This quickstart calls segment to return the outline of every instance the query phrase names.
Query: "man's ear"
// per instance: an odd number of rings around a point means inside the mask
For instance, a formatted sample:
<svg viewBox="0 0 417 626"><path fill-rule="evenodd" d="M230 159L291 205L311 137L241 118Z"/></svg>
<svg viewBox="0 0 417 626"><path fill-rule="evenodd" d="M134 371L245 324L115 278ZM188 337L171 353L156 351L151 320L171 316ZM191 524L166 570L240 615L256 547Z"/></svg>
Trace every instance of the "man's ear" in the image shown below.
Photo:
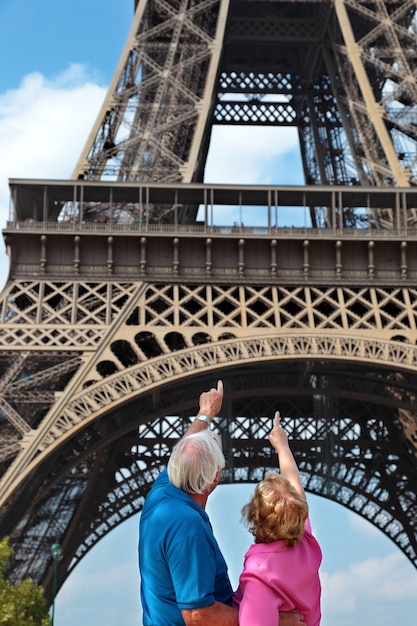
<svg viewBox="0 0 417 626"><path fill-rule="evenodd" d="M219 467L211 484L209 488L206 493L208 494L212 493L217 486L219 482L222 470L222 469L223 468Z"/></svg>
<svg viewBox="0 0 417 626"><path fill-rule="evenodd" d="M219 467L216 473L214 481L215 484L218 484L219 481L221 476L222 470L222 469L223 468Z"/></svg>

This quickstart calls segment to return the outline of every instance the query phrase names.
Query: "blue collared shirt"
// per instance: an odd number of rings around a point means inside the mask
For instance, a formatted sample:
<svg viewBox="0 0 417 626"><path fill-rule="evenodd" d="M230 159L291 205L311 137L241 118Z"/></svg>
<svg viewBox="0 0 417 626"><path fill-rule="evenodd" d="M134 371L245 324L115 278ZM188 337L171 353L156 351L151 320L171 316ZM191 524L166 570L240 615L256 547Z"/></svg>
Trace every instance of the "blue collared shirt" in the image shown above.
<svg viewBox="0 0 417 626"><path fill-rule="evenodd" d="M190 498L188 494L171 485L166 468L157 479L147 497L141 514L139 536L139 563L141 578L141 596L144 626L185 626L180 609L193 609L209 606L216 601L231 605L232 589L227 570L227 566L213 533L209 518L205 511Z"/></svg>

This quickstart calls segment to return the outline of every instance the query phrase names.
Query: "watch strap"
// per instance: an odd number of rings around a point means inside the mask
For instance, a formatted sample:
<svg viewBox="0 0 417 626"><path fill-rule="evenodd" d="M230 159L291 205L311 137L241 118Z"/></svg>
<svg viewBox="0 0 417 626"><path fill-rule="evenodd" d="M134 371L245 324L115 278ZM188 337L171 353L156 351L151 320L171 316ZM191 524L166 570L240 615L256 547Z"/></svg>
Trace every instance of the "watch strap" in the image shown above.
<svg viewBox="0 0 417 626"><path fill-rule="evenodd" d="M203 414L200 414L195 417L195 420L197 420L201 421L206 422L209 428L211 427L211 421L207 416Z"/></svg>

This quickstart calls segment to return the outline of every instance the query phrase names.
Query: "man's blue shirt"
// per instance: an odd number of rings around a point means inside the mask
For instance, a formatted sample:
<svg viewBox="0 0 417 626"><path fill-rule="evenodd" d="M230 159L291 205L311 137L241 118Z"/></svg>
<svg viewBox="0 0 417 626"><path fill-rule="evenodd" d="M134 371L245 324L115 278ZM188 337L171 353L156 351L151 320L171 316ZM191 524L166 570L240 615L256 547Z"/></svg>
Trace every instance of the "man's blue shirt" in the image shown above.
<svg viewBox="0 0 417 626"><path fill-rule="evenodd" d="M157 479L147 497L141 514L139 536L139 561L141 577L141 596L144 626L185 626L180 610L207 607L217 601L231 605L232 589L224 558L214 537L211 525L206 512L183 491L170 484L166 468Z"/></svg>

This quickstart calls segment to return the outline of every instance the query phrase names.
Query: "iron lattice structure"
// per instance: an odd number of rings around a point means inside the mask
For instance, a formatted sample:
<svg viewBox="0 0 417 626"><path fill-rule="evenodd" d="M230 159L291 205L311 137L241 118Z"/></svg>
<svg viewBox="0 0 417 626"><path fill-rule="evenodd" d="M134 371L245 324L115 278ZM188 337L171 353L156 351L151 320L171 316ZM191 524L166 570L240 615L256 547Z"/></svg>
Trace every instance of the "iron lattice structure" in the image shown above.
<svg viewBox="0 0 417 626"><path fill-rule="evenodd" d="M266 435L275 407L282 408L307 489L345 505L378 526L417 565L416 517L417 437L415 398L417 371L417 237L407 221L408 207L417 205L417 191L331 188L250 188L119 184L72 182L23 181L11 183L15 214L4 232L11 254L11 277L1 297L1 469L2 532L11 536L16 552L12 574L17 579L29 574L49 588L52 573L49 546L59 536L66 557L61 568L61 583L85 553L111 529L139 510L155 476L166 463L171 446L181 435L207 382L223 378L227 393L219 426L229 458L223 481L256 481L273 461ZM125 224L85 222L79 205L79 221L57 222L57 209L80 195L90 207L110 194L130 207L139 196L150 199L140 210L145 214L172 198L189 205L214 197L223 205L235 199L259 206L277 196L286 204L307 201L310 206L322 205L335 220L332 228L249 227L139 223ZM370 224L363 230L339 227L340 205L353 211L369 203ZM373 207L391 207L392 221L400 226L390 231L373 227Z"/></svg>
<svg viewBox="0 0 417 626"><path fill-rule="evenodd" d="M137 5L135 19L124 51L101 111L74 172L74 176L95 180L186 182L202 182L212 124L293 126L298 128L306 182L312 184L411 185L417 182L416 67L417 28L415 0L141 0Z"/></svg>
<svg viewBox="0 0 417 626"><path fill-rule="evenodd" d="M197 406L198 394L219 377L226 383L224 410L218 421L228 460L224 482L257 481L272 463L266 437L275 408L282 409L307 490L338 502L376 524L417 567L417 417L415 411L417 352L416 170L416 1L339 1L139 0L129 38L102 109L70 181L10 181L13 211L4 233L10 257L10 277L0 297L0 534L10 536L16 551L10 575L16 580L30 575L50 592L53 572L50 545L59 537L64 550L59 586L91 547L118 524L140 510L146 493ZM298 128L307 186L299 188L217 186L201 184L213 124L293 125ZM218 226L209 218L215 205L249 206L266 217L263 227ZM302 227L286 228L278 220L283 206L308 211L311 220ZM195 221L200 208L205 218Z"/></svg>

